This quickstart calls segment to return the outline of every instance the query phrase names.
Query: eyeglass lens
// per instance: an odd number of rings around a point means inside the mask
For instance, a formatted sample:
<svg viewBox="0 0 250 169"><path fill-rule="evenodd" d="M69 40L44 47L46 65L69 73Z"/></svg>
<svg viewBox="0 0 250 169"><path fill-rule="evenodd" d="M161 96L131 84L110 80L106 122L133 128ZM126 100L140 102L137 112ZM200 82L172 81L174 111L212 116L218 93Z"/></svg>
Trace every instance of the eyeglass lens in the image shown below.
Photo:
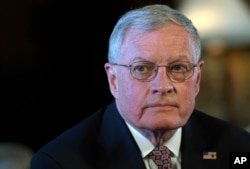
<svg viewBox="0 0 250 169"><path fill-rule="evenodd" d="M193 73L193 68L197 65L194 65L189 62L184 61L180 62L174 62L168 65L156 65L155 63L149 62L142 61L138 62L131 63L130 70L133 77L139 80L146 80L144 81L150 80L156 76L159 67L166 67L167 73L169 77L172 81L183 81L191 77Z"/></svg>

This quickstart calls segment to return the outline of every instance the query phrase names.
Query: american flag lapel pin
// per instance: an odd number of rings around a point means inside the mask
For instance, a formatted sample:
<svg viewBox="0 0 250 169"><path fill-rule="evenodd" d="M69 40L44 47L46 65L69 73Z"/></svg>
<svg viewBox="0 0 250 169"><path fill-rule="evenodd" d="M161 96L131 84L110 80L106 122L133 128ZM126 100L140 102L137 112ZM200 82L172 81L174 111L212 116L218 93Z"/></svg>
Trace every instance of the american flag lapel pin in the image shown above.
<svg viewBox="0 0 250 169"><path fill-rule="evenodd" d="M202 159L203 158L205 160L216 160L217 158L217 152L213 151L206 151L204 152L203 153Z"/></svg>

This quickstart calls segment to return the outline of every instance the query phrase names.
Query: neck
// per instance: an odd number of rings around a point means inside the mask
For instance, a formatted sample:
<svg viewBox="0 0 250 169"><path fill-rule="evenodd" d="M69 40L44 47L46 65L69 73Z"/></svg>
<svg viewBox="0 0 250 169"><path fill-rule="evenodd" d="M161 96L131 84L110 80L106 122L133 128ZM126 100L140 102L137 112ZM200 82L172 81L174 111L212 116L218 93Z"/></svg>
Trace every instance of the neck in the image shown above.
<svg viewBox="0 0 250 169"><path fill-rule="evenodd" d="M174 135L177 130L178 129L172 130L162 130L152 131L144 129L138 129L138 131L142 134L149 140L150 140L151 143L156 146L158 145L162 145L167 141Z"/></svg>

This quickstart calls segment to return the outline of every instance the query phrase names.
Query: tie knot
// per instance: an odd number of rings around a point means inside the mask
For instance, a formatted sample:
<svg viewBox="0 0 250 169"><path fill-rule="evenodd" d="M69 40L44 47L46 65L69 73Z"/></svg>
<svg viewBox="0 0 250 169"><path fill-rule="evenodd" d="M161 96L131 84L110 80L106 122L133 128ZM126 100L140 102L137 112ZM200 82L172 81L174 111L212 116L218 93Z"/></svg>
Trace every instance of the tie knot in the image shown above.
<svg viewBox="0 0 250 169"><path fill-rule="evenodd" d="M166 146L160 145L161 146L156 146L153 151L149 154L149 156L154 162L158 167L158 169L171 169L171 163L170 152L168 148Z"/></svg>

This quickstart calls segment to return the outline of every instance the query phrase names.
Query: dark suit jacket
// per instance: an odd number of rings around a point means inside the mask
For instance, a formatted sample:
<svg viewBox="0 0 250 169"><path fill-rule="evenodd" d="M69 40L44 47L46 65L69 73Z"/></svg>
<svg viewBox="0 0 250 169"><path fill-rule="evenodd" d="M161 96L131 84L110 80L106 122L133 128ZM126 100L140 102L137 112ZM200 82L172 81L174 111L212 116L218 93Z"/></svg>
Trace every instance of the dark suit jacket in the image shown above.
<svg viewBox="0 0 250 169"><path fill-rule="evenodd" d="M30 169L146 169L140 154L140 151L133 138L124 121L119 114L114 103L101 109L64 133L43 147L33 156ZM229 169L229 152L250 152L250 136L248 132L233 126L226 122L214 118L195 110L189 120L185 127L183 127L181 146L182 160L182 169ZM201 157L204 151L213 151L217 152L217 160L205 160Z"/></svg>

